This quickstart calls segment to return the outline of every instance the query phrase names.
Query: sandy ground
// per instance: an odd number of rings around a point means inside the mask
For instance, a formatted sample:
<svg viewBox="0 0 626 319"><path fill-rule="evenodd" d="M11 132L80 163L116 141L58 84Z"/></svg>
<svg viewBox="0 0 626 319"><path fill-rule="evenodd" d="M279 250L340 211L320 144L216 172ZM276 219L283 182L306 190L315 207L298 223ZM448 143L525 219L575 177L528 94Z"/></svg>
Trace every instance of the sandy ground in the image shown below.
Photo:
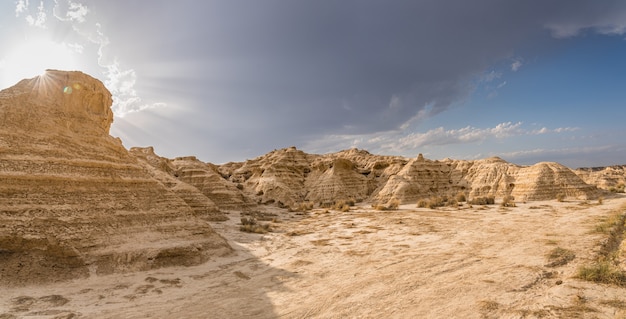
<svg viewBox="0 0 626 319"><path fill-rule="evenodd" d="M345 212L318 210L306 213L278 211L280 222L272 224L276 231L263 235L239 232L239 213L230 212L230 221L213 224L214 228L230 241L237 254L194 267L167 268L153 271L95 277L59 284L18 288L0 288L0 318L626 318L626 288L586 282L573 278L579 266L590 261L605 235L592 232L599 219L625 207L626 197L584 204L578 201L518 203L518 207L504 208L497 206L430 210L407 205L396 211L380 212L364 206ZM572 250L577 256L567 264L550 267L547 255L557 247Z"/></svg>

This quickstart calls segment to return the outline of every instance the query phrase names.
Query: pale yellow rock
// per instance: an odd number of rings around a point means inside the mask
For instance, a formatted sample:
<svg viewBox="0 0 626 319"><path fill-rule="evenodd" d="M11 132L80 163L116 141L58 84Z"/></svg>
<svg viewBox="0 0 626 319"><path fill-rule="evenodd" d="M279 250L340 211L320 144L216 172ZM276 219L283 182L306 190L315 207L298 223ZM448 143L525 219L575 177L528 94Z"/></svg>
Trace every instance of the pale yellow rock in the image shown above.
<svg viewBox="0 0 626 319"><path fill-rule="evenodd" d="M212 257L229 253L232 249L209 225L196 217L189 205L152 176L128 153L119 140L108 135L113 116L110 108L111 95L101 82L80 72L49 71L42 76L19 82L16 86L0 92L0 214L0 282L10 285L72 279L92 275L148 269L173 265L190 265L202 263Z"/></svg>

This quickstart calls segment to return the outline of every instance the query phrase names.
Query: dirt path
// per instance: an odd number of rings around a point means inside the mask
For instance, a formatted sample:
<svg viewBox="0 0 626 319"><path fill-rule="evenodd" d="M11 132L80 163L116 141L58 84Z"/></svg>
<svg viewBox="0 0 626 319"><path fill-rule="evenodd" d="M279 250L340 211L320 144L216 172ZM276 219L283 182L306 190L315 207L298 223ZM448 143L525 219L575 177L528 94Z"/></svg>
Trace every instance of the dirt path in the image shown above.
<svg viewBox="0 0 626 319"><path fill-rule="evenodd" d="M346 212L317 210L303 215L281 212L281 223L274 223L275 232L263 235L243 233L238 230L238 213L231 213L229 222L213 224L217 231L227 238L236 251L236 255L188 268L172 268L129 274L105 276L46 286L5 289L0 296L0 318L183 318L506 318L626 318L626 289L580 281L572 278L579 266L591 259L603 235L590 232L600 219L626 204L626 199L610 199L598 206L595 202L584 206L579 202L533 202L506 209L496 206L437 210L419 209L410 204L397 211L379 212L364 207ZM552 267L546 256L557 247L574 252L574 259Z"/></svg>

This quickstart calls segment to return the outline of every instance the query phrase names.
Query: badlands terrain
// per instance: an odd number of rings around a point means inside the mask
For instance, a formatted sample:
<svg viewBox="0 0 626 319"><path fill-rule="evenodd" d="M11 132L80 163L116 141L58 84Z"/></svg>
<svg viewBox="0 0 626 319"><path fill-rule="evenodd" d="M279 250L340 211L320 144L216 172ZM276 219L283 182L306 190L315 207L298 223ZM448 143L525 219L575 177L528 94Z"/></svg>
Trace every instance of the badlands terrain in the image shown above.
<svg viewBox="0 0 626 319"><path fill-rule="evenodd" d="M626 207L624 166L572 169L551 161L523 167L495 158L471 161L376 155L356 149L321 155L306 153L294 147L277 150L244 162L215 165L190 156L169 159L159 156L152 147L126 149L120 140L108 134L113 119L110 94L101 82L81 72L50 71L0 92L0 318L529 318L626 318L626 246L623 241Z"/></svg>

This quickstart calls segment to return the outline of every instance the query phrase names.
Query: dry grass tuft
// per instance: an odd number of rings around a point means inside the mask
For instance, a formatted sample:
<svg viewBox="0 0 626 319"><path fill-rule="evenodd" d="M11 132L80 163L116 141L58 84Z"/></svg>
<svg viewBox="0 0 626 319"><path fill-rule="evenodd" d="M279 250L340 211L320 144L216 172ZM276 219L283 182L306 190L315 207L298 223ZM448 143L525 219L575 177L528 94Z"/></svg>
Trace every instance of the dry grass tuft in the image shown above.
<svg viewBox="0 0 626 319"><path fill-rule="evenodd" d="M386 204L375 203L377 204L372 204L372 208L376 210L381 211L396 210L398 209L400 205L400 201L397 199L392 199L385 205Z"/></svg>
<svg viewBox="0 0 626 319"><path fill-rule="evenodd" d="M606 234L608 234L608 238L603 241L596 261L590 265L584 265L579 268L577 277L584 280L609 284L626 287L626 272L619 267L619 253L620 249L626 229L626 214L621 213L626 207L622 207L620 210L603 220L600 225L596 226L596 231Z"/></svg>
<svg viewBox="0 0 626 319"><path fill-rule="evenodd" d="M616 266L610 261L604 260L606 261L598 261L592 265L588 265L580 267L576 277L584 280L601 283L617 285L618 286L626 287L626 273L620 269Z"/></svg>
<svg viewBox="0 0 626 319"><path fill-rule="evenodd" d="M481 197L477 197L470 200L469 203L469 204L474 205L491 205L495 204L495 197L491 195L489 196Z"/></svg>
<svg viewBox="0 0 626 319"><path fill-rule="evenodd" d="M251 217L247 218L242 216L241 221L240 231L255 233L264 234L271 231L271 228L269 224L258 224L256 220L257 219L255 219Z"/></svg>
<svg viewBox="0 0 626 319"><path fill-rule="evenodd" d="M514 201L514 197L509 195L508 195L504 197L502 202L501 205L503 207L516 207L516 205Z"/></svg>
<svg viewBox="0 0 626 319"><path fill-rule="evenodd" d="M559 247L557 247L550 251L547 257L549 263L544 266L549 267L555 267L562 266L567 264L575 258L575 254L573 251Z"/></svg>

